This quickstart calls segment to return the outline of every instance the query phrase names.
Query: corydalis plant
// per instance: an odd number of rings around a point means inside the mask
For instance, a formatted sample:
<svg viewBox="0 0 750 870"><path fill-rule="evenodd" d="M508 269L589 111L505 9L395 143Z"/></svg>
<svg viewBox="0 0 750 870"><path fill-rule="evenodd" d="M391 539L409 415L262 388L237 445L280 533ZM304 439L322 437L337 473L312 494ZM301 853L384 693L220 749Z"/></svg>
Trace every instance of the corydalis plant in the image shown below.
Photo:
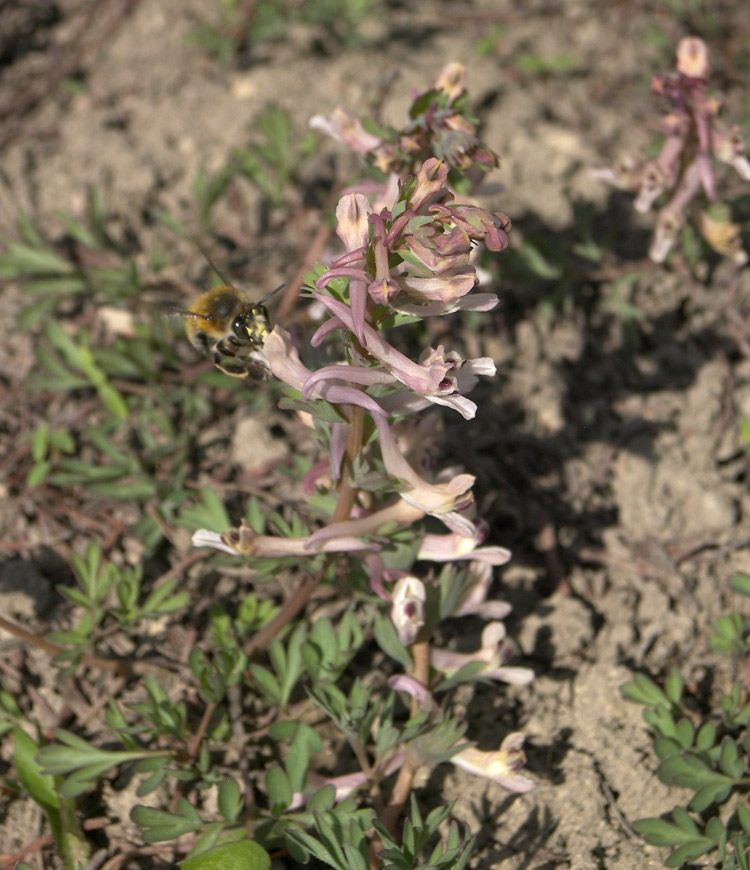
<svg viewBox="0 0 750 870"><path fill-rule="evenodd" d="M348 701L337 686L313 681L309 696L341 727L362 770L332 778L311 768L301 788L286 794L286 811L303 806L322 785L334 786L336 799L348 798L355 790L369 790L383 831L392 834L417 774L447 760L521 793L533 785L517 772L524 763L521 733L506 735L499 748L484 753L463 739L467 723L452 715L441 694L468 680L495 680L524 685L534 676L528 669L509 666L514 651L501 622L511 608L502 601L488 601L493 566L504 564L511 555L502 547L482 546L488 528L472 514L474 477L456 468L434 473L422 457L435 436L436 413L418 414L440 404L472 420L478 408L466 395L481 376L495 375L495 365L490 358L468 359L442 346L423 348L416 358L409 357L390 339L409 323L462 310L488 311L498 303L496 295L472 293L478 281L470 255L477 244L499 253L508 245L509 220L505 215L457 201L449 186L449 164L430 156L397 186L386 206L374 206L362 192L342 195L336 212L343 255L308 276L308 293L329 315L309 340L314 347L325 345L336 358L314 371L306 366L288 332L276 325L264 343L263 354L269 372L288 386L284 406L311 415L327 455L308 472L302 486L311 495L335 494L335 506L326 522L304 536L261 534L246 524L222 534L198 531L193 542L255 559L286 558L305 578L266 630L269 637L293 619L323 579L336 581L367 601L372 635L398 665L370 714L357 680ZM439 648L434 642L436 627L445 620L470 614L488 618L478 650L460 653ZM391 713L397 693L404 698L410 717L400 730L394 726ZM423 523L433 516L448 529L444 534L429 533ZM423 566L431 562L444 565L439 574ZM387 791L383 781L397 771L395 783ZM476 149L477 160L489 151Z"/></svg>
<svg viewBox="0 0 750 870"><path fill-rule="evenodd" d="M657 158L647 161L627 161L611 170L597 171L597 176L624 189L638 191L634 207L640 212L648 212L659 198L665 195L669 198L658 210L656 228L648 256L656 262L664 262L688 219L692 219L708 244L719 253L730 258L739 266L747 262L747 255L741 247L739 226L729 220L729 208L718 200L714 160L730 164L745 181L750 181L750 164L747 159L742 130L736 125L726 129L717 119L723 101L709 89L710 70L707 47L701 39L690 37L681 40L678 46L676 73L654 75L651 89L669 102L670 109L659 125L666 139ZM702 208L706 201L712 205L709 209Z"/></svg>

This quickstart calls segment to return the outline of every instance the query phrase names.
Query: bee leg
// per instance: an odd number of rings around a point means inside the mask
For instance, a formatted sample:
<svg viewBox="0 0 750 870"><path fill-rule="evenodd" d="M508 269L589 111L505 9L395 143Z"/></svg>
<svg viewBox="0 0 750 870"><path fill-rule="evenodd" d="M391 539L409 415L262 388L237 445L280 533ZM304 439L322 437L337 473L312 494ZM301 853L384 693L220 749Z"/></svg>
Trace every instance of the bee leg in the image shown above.
<svg viewBox="0 0 750 870"><path fill-rule="evenodd" d="M228 363L223 361L222 355L218 350L214 352L213 357L214 364L216 368L228 375L235 377L246 377L248 373L246 367L235 363Z"/></svg>

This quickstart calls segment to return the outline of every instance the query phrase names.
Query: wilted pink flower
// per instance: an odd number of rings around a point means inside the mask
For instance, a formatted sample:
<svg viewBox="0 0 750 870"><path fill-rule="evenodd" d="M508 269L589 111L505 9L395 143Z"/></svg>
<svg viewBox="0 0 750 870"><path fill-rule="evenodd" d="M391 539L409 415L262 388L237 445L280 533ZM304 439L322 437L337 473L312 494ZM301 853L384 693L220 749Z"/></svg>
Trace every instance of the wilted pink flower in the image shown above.
<svg viewBox="0 0 750 870"><path fill-rule="evenodd" d="M487 752L471 747L463 750L452 757L451 762L458 767L474 775L489 779L514 792L523 793L530 791L534 788L534 782L516 773L525 765L526 759L522 749L524 737L520 732L514 732L505 737L499 750Z"/></svg>
<svg viewBox="0 0 750 870"><path fill-rule="evenodd" d="M729 258L739 267L743 267L748 260L748 256L741 246L741 226L728 220L720 220L703 211L699 215L699 228L702 235L711 247L720 254Z"/></svg>
<svg viewBox="0 0 750 870"><path fill-rule="evenodd" d="M747 158L743 132L739 126L733 125L728 131L717 127L712 130L712 145L715 156L721 161L731 165L744 181L750 181L750 162Z"/></svg>

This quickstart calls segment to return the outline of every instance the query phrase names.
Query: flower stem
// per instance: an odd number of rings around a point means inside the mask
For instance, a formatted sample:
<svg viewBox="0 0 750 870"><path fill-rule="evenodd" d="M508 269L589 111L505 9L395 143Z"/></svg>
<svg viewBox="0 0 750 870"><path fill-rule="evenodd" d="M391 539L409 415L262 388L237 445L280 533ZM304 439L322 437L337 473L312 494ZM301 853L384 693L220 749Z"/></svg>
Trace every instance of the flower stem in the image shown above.
<svg viewBox="0 0 750 870"><path fill-rule="evenodd" d="M306 575L301 584L285 602L274 618L254 635L249 642L246 653L250 656L264 648L302 609L316 591L331 557L315 576ZM364 410L357 406L352 406L350 424L342 467L338 501L331 522L335 523L347 520L356 501L357 490L351 485L350 470L361 448L364 424Z"/></svg>

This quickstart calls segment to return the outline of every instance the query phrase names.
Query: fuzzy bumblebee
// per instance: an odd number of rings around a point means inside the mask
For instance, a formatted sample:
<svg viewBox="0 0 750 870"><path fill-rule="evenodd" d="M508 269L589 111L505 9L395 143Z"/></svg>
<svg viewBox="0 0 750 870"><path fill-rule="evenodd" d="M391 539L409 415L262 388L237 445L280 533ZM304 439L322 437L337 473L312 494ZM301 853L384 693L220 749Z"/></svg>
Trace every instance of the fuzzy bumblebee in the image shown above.
<svg viewBox="0 0 750 870"><path fill-rule="evenodd" d="M199 296L188 310L184 312L187 337L195 348L213 359L215 366L223 372L234 377L250 377L260 380L266 373L266 367L261 354L263 344L271 328L267 310L263 304L272 294L253 304L244 293L230 285L222 285L214 288Z"/></svg>

